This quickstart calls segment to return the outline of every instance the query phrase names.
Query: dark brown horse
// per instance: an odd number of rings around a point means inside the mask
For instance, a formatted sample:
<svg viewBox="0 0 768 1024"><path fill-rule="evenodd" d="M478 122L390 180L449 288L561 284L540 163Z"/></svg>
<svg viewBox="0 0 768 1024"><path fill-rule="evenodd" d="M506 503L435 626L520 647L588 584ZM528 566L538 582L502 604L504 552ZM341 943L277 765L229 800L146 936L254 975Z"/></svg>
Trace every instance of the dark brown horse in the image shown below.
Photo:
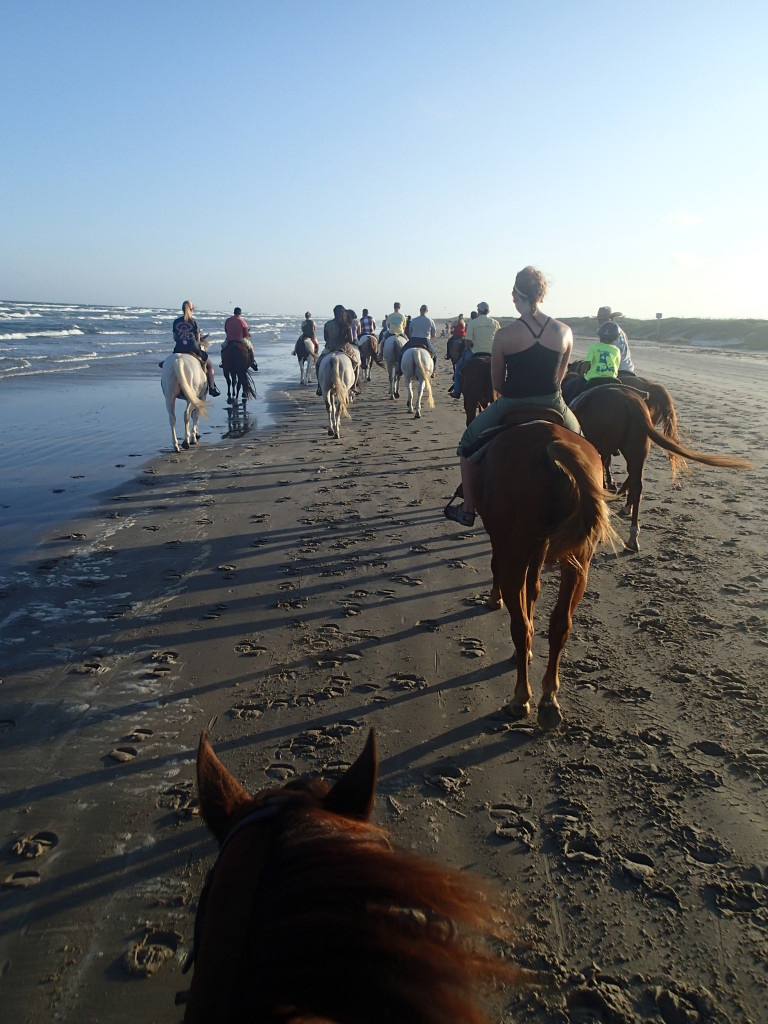
<svg viewBox="0 0 768 1024"><path fill-rule="evenodd" d="M242 393L242 404L245 405L248 398L257 398L256 392L252 376L250 372L251 356L248 346L238 341L230 341L221 351L222 368L227 382L227 403L231 405L239 401Z"/></svg>
<svg viewBox="0 0 768 1024"><path fill-rule="evenodd" d="M481 463L481 487L478 509L491 540L493 587L488 606L501 607L503 601L509 612L511 634L517 657L517 677L513 700L508 709L515 719L528 716L532 691L527 674L533 635L534 606L540 592L542 567L560 564L559 593L549 622L549 657L542 683L542 696L538 708L538 720L543 729L555 728L563 720L558 700L560 659L572 625L572 616L585 591L591 559L600 540L614 543L615 537L604 496L602 463L595 449L583 438L556 422L537 421L515 426L493 438ZM530 411L520 410L515 414L530 419ZM536 410L536 415L548 414L548 410Z"/></svg>
<svg viewBox="0 0 768 1024"><path fill-rule="evenodd" d="M198 748L197 776L201 813L219 843L219 854L199 901L194 940L194 975L184 1018L186 1024L365 1022L373 1024L488 1024L481 994L496 981L519 981L522 974L485 943L487 938L505 939L508 931L495 920L499 911L470 875L442 867L392 846L385 832L369 824L378 764L373 730L361 755L332 788L318 779L299 779L250 797L216 757L204 732Z"/></svg>
<svg viewBox="0 0 768 1024"><path fill-rule="evenodd" d="M463 398L467 425L472 422L480 411L493 402L495 397L491 380L491 368L490 355L479 354L472 357L462 368L460 384Z"/></svg>
<svg viewBox="0 0 768 1024"><path fill-rule="evenodd" d="M688 449L655 429L647 405L638 394L625 387L603 386L586 391L573 402L573 409L579 420L584 434L599 452L605 463L616 452L621 452L627 463L627 478L620 491L626 492L626 506L622 514L631 517L630 536L625 545L626 549L633 552L639 551L639 508L643 485L644 468L652 442L668 452L671 472L674 480L688 460L715 467L748 469L752 466L748 460L738 457L711 455Z"/></svg>

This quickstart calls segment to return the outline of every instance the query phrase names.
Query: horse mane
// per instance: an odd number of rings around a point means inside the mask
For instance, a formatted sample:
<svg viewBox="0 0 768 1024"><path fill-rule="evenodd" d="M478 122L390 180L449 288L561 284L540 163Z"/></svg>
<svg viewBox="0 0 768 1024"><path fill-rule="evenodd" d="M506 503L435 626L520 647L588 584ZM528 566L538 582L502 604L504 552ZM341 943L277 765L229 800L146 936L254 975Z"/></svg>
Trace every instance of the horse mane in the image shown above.
<svg viewBox="0 0 768 1024"><path fill-rule="evenodd" d="M396 1020L405 1024L488 1024L477 992L501 982L519 981L523 974L487 943L508 938L506 929L494 919L493 905L476 880L391 846L385 832L369 824L340 817L324 809L304 804L281 811L255 894L251 933L246 939L240 975L244 982L236 1019L276 1022L322 1020L345 1022L364 1020L377 1024Z"/></svg>

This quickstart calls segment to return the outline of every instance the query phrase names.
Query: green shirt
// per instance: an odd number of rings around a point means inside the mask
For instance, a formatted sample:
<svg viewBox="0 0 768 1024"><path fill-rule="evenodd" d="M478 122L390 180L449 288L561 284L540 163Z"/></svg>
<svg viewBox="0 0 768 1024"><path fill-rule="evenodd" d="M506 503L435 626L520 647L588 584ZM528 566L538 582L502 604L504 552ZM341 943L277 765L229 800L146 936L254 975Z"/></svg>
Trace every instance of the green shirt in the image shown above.
<svg viewBox="0 0 768 1024"><path fill-rule="evenodd" d="M587 360L591 364L589 369L584 375L586 380L617 378L621 359L621 354L619 348L613 344L597 342L591 345L587 353Z"/></svg>

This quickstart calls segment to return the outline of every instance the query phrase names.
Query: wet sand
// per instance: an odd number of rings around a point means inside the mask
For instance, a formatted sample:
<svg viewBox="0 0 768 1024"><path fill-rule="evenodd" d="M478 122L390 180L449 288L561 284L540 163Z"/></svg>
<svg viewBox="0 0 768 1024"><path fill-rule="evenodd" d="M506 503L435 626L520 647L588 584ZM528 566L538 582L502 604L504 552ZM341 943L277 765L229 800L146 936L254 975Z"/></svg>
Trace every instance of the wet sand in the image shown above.
<svg viewBox="0 0 768 1024"><path fill-rule="evenodd" d="M386 396L385 375L379 368L342 428L342 443L327 438L323 403L296 379L269 393L276 428L155 460L90 514L57 528L1 594L0 777L0 992L4 1021L178 1021L173 995L189 984L179 970L192 938L195 903L215 849L195 813L193 754L201 728L209 729L218 755L252 790L309 770L331 774L358 755L369 725L377 727L382 765L376 816L406 846L500 880L520 920L521 960L551 972L553 991L510 995L510 1021L760 1022L768 1000L766 925L768 918L768 738L764 710L768 636L768 543L765 528L767 410L748 401L767 379L765 360L632 346L638 368L670 389L689 440L702 450L751 455L757 468L749 473L700 468L675 491L663 453L653 450L646 469L639 556L597 555L563 660L563 729L543 735L533 721L513 726L501 711L513 688L508 616L481 607L489 585L489 544L481 526L467 532L446 523L440 510L458 481L455 448L465 417L445 393L451 379L441 361L435 408L416 421ZM557 579L547 573L537 611L532 680L537 700ZM142 977L150 945L161 953L156 970Z"/></svg>

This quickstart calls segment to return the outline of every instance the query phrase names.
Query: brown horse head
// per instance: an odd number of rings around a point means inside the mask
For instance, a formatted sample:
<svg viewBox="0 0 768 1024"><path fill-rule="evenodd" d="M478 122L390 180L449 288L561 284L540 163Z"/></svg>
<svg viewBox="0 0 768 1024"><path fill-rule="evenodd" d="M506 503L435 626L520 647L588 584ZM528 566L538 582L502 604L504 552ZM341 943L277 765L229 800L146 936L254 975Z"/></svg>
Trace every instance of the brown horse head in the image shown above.
<svg viewBox="0 0 768 1024"><path fill-rule="evenodd" d="M487 1024L479 993L485 984L519 979L520 973L482 942L483 936L505 937L507 931L495 919L498 898L488 902L478 884L465 875L393 847L383 831L369 823L377 771L376 739L372 730L360 756L332 786L318 779L299 779L251 796L218 760L205 733L199 743L197 776L202 815L219 842L220 853L201 896L195 928L195 970L184 1021L223 1024L230 1021L299 1022L363 1019L378 1024L394 1020L438 1024L449 1021Z"/></svg>

